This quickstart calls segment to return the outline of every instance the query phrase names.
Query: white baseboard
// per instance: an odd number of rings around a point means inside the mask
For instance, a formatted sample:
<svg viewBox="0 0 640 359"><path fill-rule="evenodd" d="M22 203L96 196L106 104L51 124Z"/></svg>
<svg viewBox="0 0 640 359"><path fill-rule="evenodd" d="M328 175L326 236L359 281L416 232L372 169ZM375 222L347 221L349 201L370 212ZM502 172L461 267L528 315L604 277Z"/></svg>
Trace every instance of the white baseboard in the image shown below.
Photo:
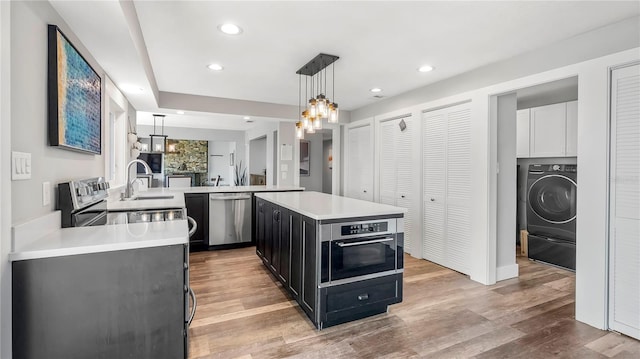
<svg viewBox="0 0 640 359"><path fill-rule="evenodd" d="M497 267L496 270L496 281L499 281L518 277L519 271L519 269L518 264L514 264L505 266Z"/></svg>

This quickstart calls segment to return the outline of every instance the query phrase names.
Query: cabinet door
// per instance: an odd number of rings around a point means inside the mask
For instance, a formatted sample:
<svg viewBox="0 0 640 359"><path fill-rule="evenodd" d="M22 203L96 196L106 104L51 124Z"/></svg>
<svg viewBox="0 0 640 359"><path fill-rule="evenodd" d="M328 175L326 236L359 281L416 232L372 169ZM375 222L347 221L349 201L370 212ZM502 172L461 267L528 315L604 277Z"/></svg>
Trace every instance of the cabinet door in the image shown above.
<svg viewBox="0 0 640 359"><path fill-rule="evenodd" d="M289 288L295 299L298 299L301 292L302 274L303 239L302 226L302 216L294 212L291 212L290 220L291 224L290 241L291 239L290 266L290 273Z"/></svg>
<svg viewBox="0 0 640 359"><path fill-rule="evenodd" d="M270 265L275 274L280 272L280 259L281 237L281 210L279 206L274 206L272 213L272 233L271 237L272 241Z"/></svg>
<svg viewBox="0 0 640 359"><path fill-rule="evenodd" d="M518 110L516 118L516 146L517 158L528 158L530 155L529 151L530 143L530 139L529 135L530 129L530 109L525 109L523 110Z"/></svg>
<svg viewBox="0 0 640 359"><path fill-rule="evenodd" d="M445 111L426 112L423 117L423 186L424 190L423 197L423 258L444 265L445 261L445 235L444 231L445 195L446 145L446 125L447 117Z"/></svg>
<svg viewBox="0 0 640 359"><path fill-rule="evenodd" d="M566 102L566 156L570 157L577 156L577 133L578 111L578 102L576 101Z"/></svg>
<svg viewBox="0 0 640 359"><path fill-rule="evenodd" d="M202 249L208 246L209 224L209 203L208 194L185 194L185 204L187 211L187 215L194 219L198 226L196 231L190 239L190 245L192 250Z"/></svg>
<svg viewBox="0 0 640 359"><path fill-rule="evenodd" d="M271 264L273 245L273 211L274 207L270 202L266 201L264 203L264 256L263 261L264 259L265 264L269 265Z"/></svg>
<svg viewBox="0 0 640 359"><path fill-rule="evenodd" d="M530 157L558 157L565 156L566 128L566 103L560 103L551 105L532 108L530 115Z"/></svg>
<svg viewBox="0 0 640 359"><path fill-rule="evenodd" d="M256 252L261 258L265 257L265 220L264 206L265 202L260 199L256 199Z"/></svg>
<svg viewBox="0 0 640 359"><path fill-rule="evenodd" d="M302 273L304 274L302 286L302 296L301 305L303 309L313 315L316 309L316 257L316 242L315 221L306 217L302 217L303 247L303 254Z"/></svg>
<svg viewBox="0 0 640 359"><path fill-rule="evenodd" d="M285 287L285 289L288 285L290 275L290 249L291 244L290 237L290 226L291 222L290 215L291 212L281 207L280 220L280 241L279 262L280 260L279 269L279 273L280 279Z"/></svg>

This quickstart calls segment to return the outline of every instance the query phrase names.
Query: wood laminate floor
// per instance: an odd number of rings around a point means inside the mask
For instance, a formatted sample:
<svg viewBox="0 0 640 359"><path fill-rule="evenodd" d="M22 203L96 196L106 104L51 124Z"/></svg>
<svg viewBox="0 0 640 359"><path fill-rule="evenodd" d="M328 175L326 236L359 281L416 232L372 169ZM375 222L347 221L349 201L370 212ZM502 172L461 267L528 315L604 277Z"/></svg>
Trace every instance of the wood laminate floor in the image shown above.
<svg viewBox="0 0 640 359"><path fill-rule="evenodd" d="M191 253L191 285L198 297L198 309L190 330L190 358L418 358L546 358L550 357L573 358L640 358L640 342L624 336L596 329L574 320L575 275L570 272L519 258L520 277L485 286L472 281L463 275L427 261L405 256L404 301L390 307L388 313L317 331L296 303L289 298L282 287L263 265L255 253L255 246L241 249Z"/></svg>

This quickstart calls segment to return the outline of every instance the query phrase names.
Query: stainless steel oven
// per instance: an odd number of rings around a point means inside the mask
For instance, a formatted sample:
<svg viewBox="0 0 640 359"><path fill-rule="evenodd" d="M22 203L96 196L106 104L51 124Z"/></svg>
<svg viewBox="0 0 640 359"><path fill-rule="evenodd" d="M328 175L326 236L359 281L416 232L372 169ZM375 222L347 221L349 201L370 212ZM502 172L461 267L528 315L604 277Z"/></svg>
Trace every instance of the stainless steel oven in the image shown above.
<svg viewBox="0 0 640 359"><path fill-rule="evenodd" d="M321 282L323 286L340 284L403 272L403 228L402 219L386 219L335 223L324 225L321 229Z"/></svg>

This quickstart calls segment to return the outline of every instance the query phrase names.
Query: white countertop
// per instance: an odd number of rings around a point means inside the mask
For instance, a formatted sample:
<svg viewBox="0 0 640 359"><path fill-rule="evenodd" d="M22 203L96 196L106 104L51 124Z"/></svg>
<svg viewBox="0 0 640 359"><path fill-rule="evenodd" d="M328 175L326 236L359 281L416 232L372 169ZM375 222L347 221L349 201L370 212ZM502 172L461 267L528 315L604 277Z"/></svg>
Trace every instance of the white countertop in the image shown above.
<svg viewBox="0 0 640 359"><path fill-rule="evenodd" d="M267 186L263 185L253 185L249 186L204 186L180 188L171 188L166 190L179 191L185 193L225 193L248 192L269 192L292 191L301 191L305 188L294 186L275 186L271 185Z"/></svg>
<svg viewBox="0 0 640 359"><path fill-rule="evenodd" d="M9 255L10 261L15 261L83 254L144 248L188 243L188 226L186 220L177 220L175 221L153 222L143 223L66 228L54 230L37 239L20 241L15 241L15 248Z"/></svg>
<svg viewBox="0 0 640 359"><path fill-rule="evenodd" d="M321 220L376 216L394 215L407 213L407 209L388 205L355 199L333 195L318 192L307 191L303 192L286 192L264 193L256 194L256 197L261 198L316 220Z"/></svg>

